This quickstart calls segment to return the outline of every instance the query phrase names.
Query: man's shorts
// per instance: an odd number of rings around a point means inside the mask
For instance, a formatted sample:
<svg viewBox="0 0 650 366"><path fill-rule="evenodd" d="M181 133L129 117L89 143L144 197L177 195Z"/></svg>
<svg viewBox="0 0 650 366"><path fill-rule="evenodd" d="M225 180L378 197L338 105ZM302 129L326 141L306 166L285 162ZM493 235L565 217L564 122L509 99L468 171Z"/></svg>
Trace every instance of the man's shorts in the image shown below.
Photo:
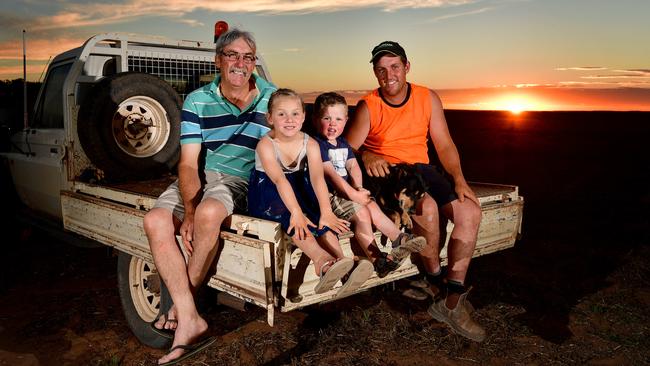
<svg viewBox="0 0 650 366"><path fill-rule="evenodd" d="M364 207L355 202L341 197L331 193L330 192L329 197L333 213L338 217L348 221L360 210Z"/></svg>
<svg viewBox="0 0 650 366"><path fill-rule="evenodd" d="M205 171L205 183L203 187L202 201L209 197L222 203L225 207L229 215L236 211L239 212L245 212L247 208L247 201L248 181L244 178L212 171ZM159 197L156 201L154 208L164 208L170 210L179 220L183 220L184 214L184 207L177 179Z"/></svg>
<svg viewBox="0 0 650 366"><path fill-rule="evenodd" d="M453 181L449 176L438 168L430 164L416 163L415 166L417 172L420 173L428 187L428 192L437 203L438 207L442 207L454 200L458 199Z"/></svg>

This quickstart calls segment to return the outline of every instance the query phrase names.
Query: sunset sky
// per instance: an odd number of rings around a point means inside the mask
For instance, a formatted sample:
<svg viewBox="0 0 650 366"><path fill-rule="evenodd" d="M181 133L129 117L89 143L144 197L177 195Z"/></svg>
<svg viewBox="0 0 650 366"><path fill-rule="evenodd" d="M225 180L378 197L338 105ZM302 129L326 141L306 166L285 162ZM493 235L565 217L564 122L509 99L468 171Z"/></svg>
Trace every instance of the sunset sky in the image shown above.
<svg viewBox="0 0 650 366"><path fill-rule="evenodd" d="M269 67L275 84L305 93L333 90L347 91L350 97L377 86L369 62L371 47L384 40L394 40L403 45L412 64L408 79L438 91L447 109L555 110L650 110L650 0L404 0L400 1L360 0L354 2L337 0L278 1L274 0L212 1L186 0L153 1L149 0L102 0L90 1L68 0L5 0L0 3L0 79L22 78L22 29L27 30L28 80L38 80L49 58L65 50L81 45L84 40L97 33L118 31L165 36L169 38L210 41L215 20L222 20L255 33L260 53Z"/></svg>

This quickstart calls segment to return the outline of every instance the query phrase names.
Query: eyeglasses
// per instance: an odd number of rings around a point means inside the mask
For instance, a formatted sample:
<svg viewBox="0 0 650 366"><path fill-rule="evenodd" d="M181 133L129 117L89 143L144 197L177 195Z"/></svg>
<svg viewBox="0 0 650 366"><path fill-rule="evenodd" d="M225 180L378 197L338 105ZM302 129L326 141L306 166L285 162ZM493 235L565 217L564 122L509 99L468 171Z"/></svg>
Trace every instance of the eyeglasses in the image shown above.
<svg viewBox="0 0 650 366"><path fill-rule="evenodd" d="M236 52L221 52L221 55L227 60L233 62L235 62L241 58L245 64L251 64L255 63L256 59L256 55L249 53L243 54Z"/></svg>

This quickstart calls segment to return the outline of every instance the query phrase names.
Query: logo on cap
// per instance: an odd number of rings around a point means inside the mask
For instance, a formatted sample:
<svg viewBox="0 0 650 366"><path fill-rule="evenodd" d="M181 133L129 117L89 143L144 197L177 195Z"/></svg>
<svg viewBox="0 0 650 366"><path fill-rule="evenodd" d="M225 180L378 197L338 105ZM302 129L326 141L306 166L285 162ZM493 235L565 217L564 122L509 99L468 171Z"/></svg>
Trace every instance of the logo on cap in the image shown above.
<svg viewBox="0 0 650 366"><path fill-rule="evenodd" d="M407 59L405 51L402 46L398 43L393 41L385 41L374 47L371 53L372 55L370 62L374 62L378 57L385 53L389 53L395 56L401 57L405 60Z"/></svg>

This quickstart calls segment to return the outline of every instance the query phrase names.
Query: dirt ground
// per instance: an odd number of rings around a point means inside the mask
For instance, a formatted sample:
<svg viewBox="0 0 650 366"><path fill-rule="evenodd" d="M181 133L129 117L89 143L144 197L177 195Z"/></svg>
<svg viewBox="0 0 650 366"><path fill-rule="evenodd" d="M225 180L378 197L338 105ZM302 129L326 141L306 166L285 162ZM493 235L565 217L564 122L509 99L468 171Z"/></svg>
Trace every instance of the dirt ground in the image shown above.
<svg viewBox="0 0 650 366"><path fill-rule="evenodd" d="M540 364L642 365L650 360L649 322L650 296L650 253L647 217L618 224L612 230L596 231L608 221L591 222L577 214L574 218L538 220L533 211L523 237L513 249L475 259L469 276L474 287L470 297L476 309L476 317L489 333L482 345L451 334L446 326L431 319L426 312L428 302L405 299L399 294L405 283L383 286L341 301L277 315L276 327L267 327L262 309L243 312L215 305L213 290L205 294L202 309L218 339L206 352L188 361L186 365L389 365ZM116 283L116 257L106 248L79 248L59 241L39 232L14 229L15 238L4 243L0 314L0 365L152 365L164 352L141 345L131 333L122 314ZM577 226L592 230L573 230Z"/></svg>
<svg viewBox="0 0 650 366"><path fill-rule="evenodd" d="M474 259L467 280L474 288L468 297L476 308L475 317L487 330L487 340L479 344L452 334L446 326L431 319L426 310L429 302L410 300L400 295L405 283L382 286L340 301L282 314L276 312L275 327L267 327L262 309L243 312L215 305L215 292L209 289L203 298L201 309L218 341L183 365L389 365L650 365L650 160L647 143L650 132L647 114L541 113L509 127L500 114L457 112L448 115L459 150L463 152L465 174L476 181L516 183L525 197L523 236L514 248ZM116 276L117 258L105 248L78 248L43 233L26 231L12 219L0 221L3 248L0 257L0 365L153 365L164 351L142 346L128 329L120 304ZM5 202L4 213L12 212L12 207Z"/></svg>

